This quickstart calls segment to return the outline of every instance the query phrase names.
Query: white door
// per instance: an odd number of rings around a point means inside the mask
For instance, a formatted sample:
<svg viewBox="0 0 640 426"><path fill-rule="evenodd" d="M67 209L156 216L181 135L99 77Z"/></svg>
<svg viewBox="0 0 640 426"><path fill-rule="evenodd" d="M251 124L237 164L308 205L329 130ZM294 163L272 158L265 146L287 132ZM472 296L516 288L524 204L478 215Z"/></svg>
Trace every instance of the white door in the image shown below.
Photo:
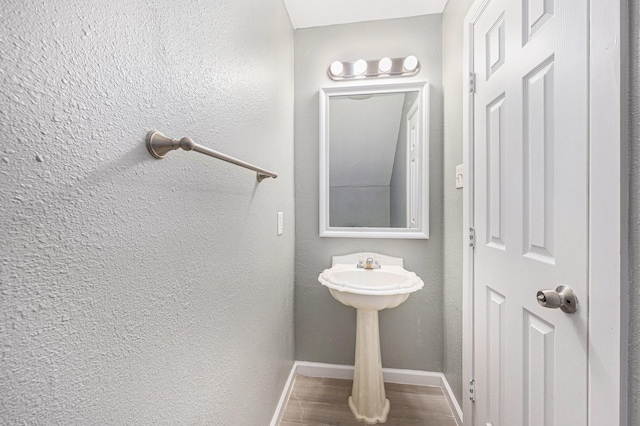
<svg viewBox="0 0 640 426"><path fill-rule="evenodd" d="M474 335L475 425L511 426L534 425L578 426L587 424L588 224L588 0L487 0L472 22L472 69L476 75L473 101L473 224L476 233L473 260ZM571 286L580 301L578 311L572 314L539 306L536 295L539 289L555 289L560 285Z"/></svg>

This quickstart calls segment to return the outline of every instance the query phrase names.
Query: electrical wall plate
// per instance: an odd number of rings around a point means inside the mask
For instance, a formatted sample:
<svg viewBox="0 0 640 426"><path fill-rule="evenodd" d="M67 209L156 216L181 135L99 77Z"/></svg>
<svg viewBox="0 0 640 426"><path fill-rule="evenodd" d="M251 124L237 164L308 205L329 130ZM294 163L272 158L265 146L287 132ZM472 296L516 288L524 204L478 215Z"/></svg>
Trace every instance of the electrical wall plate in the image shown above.
<svg viewBox="0 0 640 426"><path fill-rule="evenodd" d="M455 185L456 189L463 188L464 174L463 164L461 164L456 166L455 173Z"/></svg>
<svg viewBox="0 0 640 426"><path fill-rule="evenodd" d="M277 212L277 235L282 235L283 233L284 225L283 216L283 212Z"/></svg>

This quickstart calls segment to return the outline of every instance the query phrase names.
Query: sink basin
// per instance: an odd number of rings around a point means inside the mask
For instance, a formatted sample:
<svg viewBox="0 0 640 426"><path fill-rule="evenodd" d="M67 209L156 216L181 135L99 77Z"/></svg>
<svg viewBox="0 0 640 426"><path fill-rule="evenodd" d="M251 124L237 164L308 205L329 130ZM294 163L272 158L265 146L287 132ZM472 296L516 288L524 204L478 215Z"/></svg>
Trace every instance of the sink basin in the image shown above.
<svg viewBox="0 0 640 426"><path fill-rule="evenodd" d="M357 311L356 326L356 345L353 388L348 401L349 406L356 419L371 425L385 422L391 405L385 395L380 347L378 310L393 308L406 301L410 294L422 288L424 283L415 273L405 270L402 259L371 253L355 253L350 255L333 257L332 268L323 270L318 279L321 284L327 287L334 298L345 305L354 307ZM360 258L379 259L380 269L362 269L357 267Z"/></svg>
<svg viewBox="0 0 640 426"><path fill-rule="evenodd" d="M406 270L400 265L382 265L380 269L369 270L356 268L356 264L336 264L332 268L324 270L319 278L319 282L327 287L334 298L344 304L358 309L373 310L377 311L383 309L396 307L407 299L411 293L423 288L423 281L414 273Z"/></svg>

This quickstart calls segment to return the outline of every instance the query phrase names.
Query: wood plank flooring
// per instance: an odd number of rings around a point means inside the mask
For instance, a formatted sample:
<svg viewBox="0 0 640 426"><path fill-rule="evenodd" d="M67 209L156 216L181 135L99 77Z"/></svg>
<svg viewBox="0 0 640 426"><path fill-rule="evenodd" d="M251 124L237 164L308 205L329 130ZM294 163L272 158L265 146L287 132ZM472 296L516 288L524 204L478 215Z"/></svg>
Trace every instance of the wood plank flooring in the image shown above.
<svg viewBox="0 0 640 426"><path fill-rule="evenodd" d="M361 426L365 423L356 421L348 405L348 398L351 394L352 380L309 377L298 375L295 379L294 386L283 416L281 426ZM390 402L390 411L385 426L456 426L452 411L444 394L441 387L404 385L385 383L386 395Z"/></svg>

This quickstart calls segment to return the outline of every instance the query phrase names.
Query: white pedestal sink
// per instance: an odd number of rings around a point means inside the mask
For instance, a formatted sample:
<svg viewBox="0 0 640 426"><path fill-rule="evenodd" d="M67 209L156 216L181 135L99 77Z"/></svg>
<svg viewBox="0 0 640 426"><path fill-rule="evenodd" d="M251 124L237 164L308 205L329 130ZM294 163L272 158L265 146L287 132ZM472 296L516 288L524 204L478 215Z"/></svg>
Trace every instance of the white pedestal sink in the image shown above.
<svg viewBox="0 0 640 426"><path fill-rule="evenodd" d="M403 269L403 259L372 253L356 253L349 255L333 257L332 268L324 270L319 277L319 282L327 287L334 298L344 304L357 309L357 322L354 381L349 403L350 408L357 420L370 424L385 423L390 406L385 394L380 348L378 310L396 307L406 300L411 293L423 288L423 281L414 273ZM380 262L380 269L364 269L356 267L361 258L374 258Z"/></svg>

